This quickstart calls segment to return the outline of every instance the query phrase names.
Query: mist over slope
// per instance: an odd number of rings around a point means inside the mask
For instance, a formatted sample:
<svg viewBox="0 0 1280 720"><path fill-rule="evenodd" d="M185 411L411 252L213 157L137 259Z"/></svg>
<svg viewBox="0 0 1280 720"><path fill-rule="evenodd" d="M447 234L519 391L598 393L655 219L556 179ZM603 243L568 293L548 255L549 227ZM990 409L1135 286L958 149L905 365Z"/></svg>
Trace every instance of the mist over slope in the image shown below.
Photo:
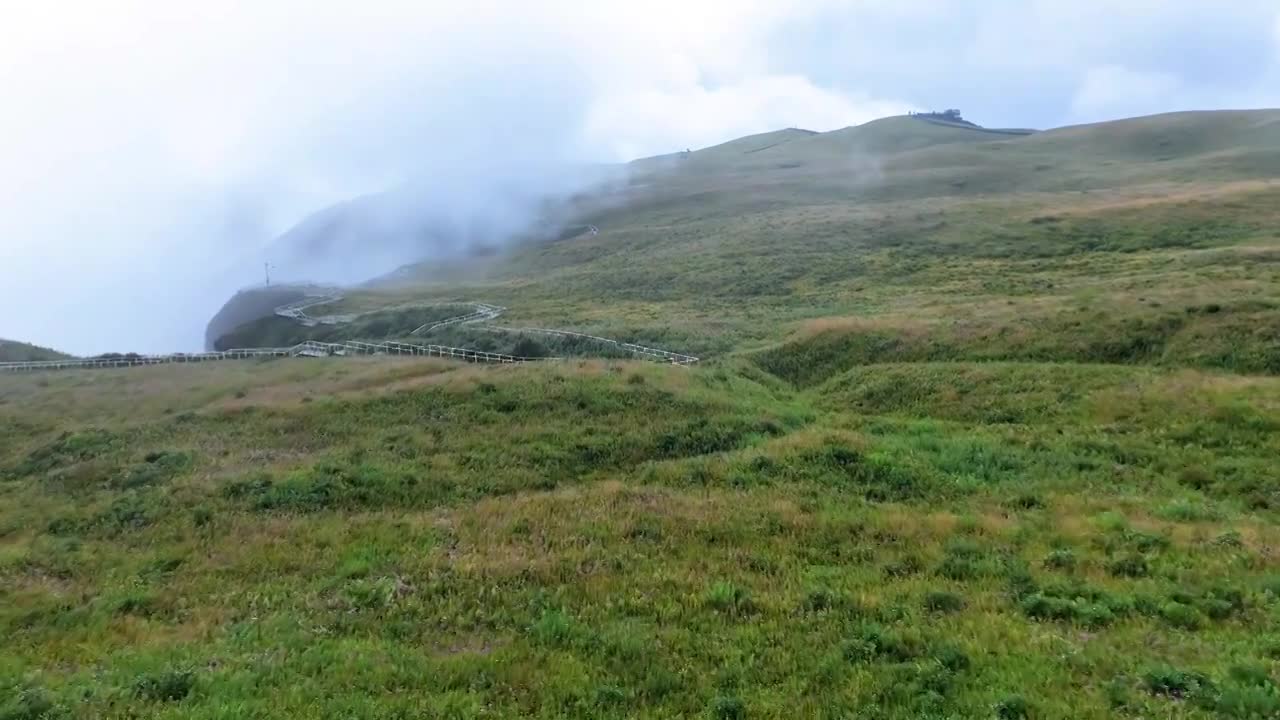
<svg viewBox="0 0 1280 720"><path fill-rule="evenodd" d="M495 252L431 259L341 291L344 298L309 310L317 325L269 314L277 302L334 289L280 284L235 295L208 329L214 347L399 339L556 361L483 365L394 354L404 346L344 346L343 355L0 377L0 517L11 562L0 564L0 630L13 637L14 700L0 698L0 715L92 714L309 717L320 702L355 717L859 717L1191 717L1227 720L1280 716L1274 551L1280 523L1280 185L1275 112L1170 114L1007 138L900 116L827 134L785 130L632 163L624 183L573 197L559 209L562 231L517 235ZM695 355L697 363L641 362L585 334ZM506 307L499 318L432 327L482 304Z"/></svg>
<svg viewBox="0 0 1280 720"><path fill-rule="evenodd" d="M466 163L456 163L437 178L422 179L379 193L359 197L316 211L278 237L265 250L262 257L274 267L279 278L286 280L352 284L362 282L414 262L455 260L477 254L492 254L528 236L555 234L568 215L575 196L602 193L626 180L626 168L618 166L521 165L460 169Z"/></svg>
<svg viewBox="0 0 1280 720"><path fill-rule="evenodd" d="M557 205L558 222L508 239L493 252L435 256L349 290L365 309L415 302L492 302L510 307L513 317L548 327L591 329L696 353L724 353L784 331L789 321L822 315L887 311L919 294L922 277L952 291L928 295L934 310L912 314L932 321L990 301L1042 319L1059 303L1077 308L1065 322L1086 322L1078 293L1122 292L1114 258L1153 252L1189 252L1266 243L1272 180L1280 175L1280 111L1178 113L1058 129L1027 136L1007 136L900 116L824 133L790 129L741 138L707 148L642 159L626 165L622 179ZM1026 279L1037 261L1098 268L1074 280ZM1177 295L1194 306L1207 276L1168 285L1154 279L1149 298ZM1153 303L1134 310L1133 323L1173 323L1173 307ZM1225 346L1235 337L1227 312L1206 330ZM1251 285L1221 285L1220 298L1247 298ZM1265 342L1246 366L1270 368ZM1011 301L997 288L1021 284L1028 289ZM1253 308L1263 316L1238 322L1271 324L1271 310ZM1054 323L1029 321L1038 336ZM484 337L458 337L457 342L486 342ZM387 337L409 330L392 326ZM1243 248L1232 255L1246 263Z"/></svg>
<svg viewBox="0 0 1280 720"><path fill-rule="evenodd" d="M777 207L842 202L889 202L953 196L979 196L1013 192L1076 192L1155 182L1183 182L1274 177L1280 170L1280 111L1178 113L1058 129L1027 136L999 136L974 128L938 125L901 115L824 133L793 128L744 137L699 150L677 152L578 174L571 183L549 172L540 193L460 199L425 188L359 198L312 215L280 237L272 249L298 274L315 273L296 279L358 281L411 262L456 260L477 250L514 249L515 241L556 236L555 227L597 221L622 230L667 207L676 212L667 221L719 215L728 211L758 213Z"/></svg>
<svg viewBox="0 0 1280 720"><path fill-rule="evenodd" d="M728 172L752 172L767 180L772 171L812 166L832 169L861 183L886 157L934 145L992 140L992 136L969 128L945 127L896 116L827 133L791 128L743 137L695 151L681 151L622 164L585 167L494 165L489 160L483 169L470 168L464 159L454 158L440 177L419 180L384 192L359 197L316 211L278 237L263 253L282 280L356 284L405 265L426 261L445 262L478 254L489 255L520 242L557 236L564 225L580 223L583 212L608 202L625 214L631 184L644 184L657 172L663 184L694 175L716 184ZM835 176L820 179L820 183L841 181ZM824 191L817 182L812 191Z"/></svg>

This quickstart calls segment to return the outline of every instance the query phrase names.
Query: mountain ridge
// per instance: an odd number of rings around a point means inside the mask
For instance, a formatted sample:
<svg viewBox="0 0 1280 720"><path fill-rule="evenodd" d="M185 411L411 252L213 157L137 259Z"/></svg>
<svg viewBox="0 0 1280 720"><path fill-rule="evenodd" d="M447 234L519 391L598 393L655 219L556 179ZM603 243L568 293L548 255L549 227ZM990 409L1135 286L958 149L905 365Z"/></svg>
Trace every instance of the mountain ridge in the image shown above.
<svg viewBox="0 0 1280 720"><path fill-rule="evenodd" d="M402 268L392 277L370 283L363 292L376 294L378 285L394 286L398 294L440 296L477 292L466 299L520 307L520 295L559 278L604 292L590 276L607 271L625 287L645 276L685 278L679 266L709 253L727 263L736 245L754 245L755 225L780 222L778 236L803 248L834 231L863 234L872 230L856 218L877 216L882 236L947 234L937 223L913 221L911 216L947 214L947 209L995 203L1045 204L1046 210L1019 210L1029 216L1052 215L1051 207L1089 207L1099 194L1170 193L1169 186L1234 187L1280 175L1280 110L1176 113L1049 130L1028 136L995 137L898 116L822 133L791 129L751 135L690 152L641 160L627 181L599 195L583 195L564 207L560 224L578 231L529 233L484 258L465 252ZM798 278L822 276L816 264L787 270ZM818 216L847 217L856 223L841 231ZM728 285L704 287L714 297L745 280L723 278ZM706 266L703 277L721 277L721 263ZM974 221L967 212L955 220L956 228L969 227ZM736 239L724 232L739 225L745 229ZM613 267L611 258L630 258L626 266Z"/></svg>

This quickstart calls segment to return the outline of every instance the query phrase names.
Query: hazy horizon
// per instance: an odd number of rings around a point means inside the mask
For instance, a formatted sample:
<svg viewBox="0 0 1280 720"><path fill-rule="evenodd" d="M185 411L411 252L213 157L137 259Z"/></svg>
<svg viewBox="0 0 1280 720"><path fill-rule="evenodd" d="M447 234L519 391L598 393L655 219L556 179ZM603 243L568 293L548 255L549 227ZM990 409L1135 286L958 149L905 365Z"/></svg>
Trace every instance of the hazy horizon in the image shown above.
<svg viewBox="0 0 1280 720"><path fill-rule="evenodd" d="M1227 7L1205 1L1154 2L972 1L653 2L635 6L585 6L561 0L528 3L372 1L353 6L234 0L205 8L134 0L103 6L78 1L12 7L0 35L0 79L8 101L0 128L0 336L84 354L111 351L163 352L199 349L204 324L234 289L261 281L260 252L271 240L311 214L338 202L411 184L415 192L392 214L410 224L443 215L449 223L501 235L529 222L531 202L578 188L573 182L544 187L557 168L642 158L791 126L823 132L909 111L960 107L971 120L988 126L1051 127L1169 111L1280 106L1280 10L1272 1L1244 0ZM409 237L384 264L431 253Z"/></svg>

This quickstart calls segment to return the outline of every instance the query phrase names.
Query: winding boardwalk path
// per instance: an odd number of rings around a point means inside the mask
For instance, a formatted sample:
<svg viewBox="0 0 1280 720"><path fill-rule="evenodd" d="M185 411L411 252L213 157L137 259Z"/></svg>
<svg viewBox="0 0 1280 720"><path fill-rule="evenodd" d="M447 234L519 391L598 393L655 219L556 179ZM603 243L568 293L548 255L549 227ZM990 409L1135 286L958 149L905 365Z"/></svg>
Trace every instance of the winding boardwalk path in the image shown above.
<svg viewBox="0 0 1280 720"><path fill-rule="evenodd" d="M27 372L72 369L125 367L181 363L195 363L225 360L282 357L340 357L366 355L400 355L449 358L465 362L504 364L553 361L564 358L524 357L442 345L387 341L374 343L355 341L334 343L307 341L290 347L280 348L247 348L212 352L153 355L126 354L44 361L0 362L0 372ZM630 353L636 357L687 367L699 362L699 358L675 352L567 330L499 326L486 324L502 315L506 308L482 303L469 303L472 312L423 324L411 332L412 337L424 336L437 329L453 325L472 324L487 332L529 334L587 339ZM440 305L408 305L340 315L310 315L307 310L344 299L342 295L334 293L314 296L274 308L275 315L293 320L308 327L349 323L362 316L398 309L436 307Z"/></svg>

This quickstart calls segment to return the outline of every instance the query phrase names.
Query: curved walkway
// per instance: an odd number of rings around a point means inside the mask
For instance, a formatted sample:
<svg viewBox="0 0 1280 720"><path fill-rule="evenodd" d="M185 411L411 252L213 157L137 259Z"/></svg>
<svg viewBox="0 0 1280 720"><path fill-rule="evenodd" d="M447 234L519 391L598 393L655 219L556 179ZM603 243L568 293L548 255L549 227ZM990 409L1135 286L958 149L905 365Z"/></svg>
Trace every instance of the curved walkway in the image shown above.
<svg viewBox="0 0 1280 720"><path fill-rule="evenodd" d="M505 364L560 360L564 358L526 357L439 345L388 341L376 343L353 341L334 343L307 341L287 348L248 348L214 352L149 355L128 354L44 361L0 362L0 372L11 372L95 368L109 368L181 363L196 363L223 360L280 357L317 357L375 355L401 355L448 358L469 362ZM699 358L675 352L567 330L478 325L485 332L531 334L588 339L628 352L639 358L686 366L699 362ZM309 327L323 324L332 325L350 322L362 316L397 309L391 308L339 315L311 316L306 310L340 300L342 295L328 294L307 298L275 308L274 315L291 319ZM420 337L442 327L461 324L484 323L498 318L507 308L481 303L471 303L472 312L423 324L409 334ZM410 305L401 307L438 307L438 305Z"/></svg>
<svg viewBox="0 0 1280 720"><path fill-rule="evenodd" d="M697 357L671 351L568 330L490 325L482 325L478 328L489 332L531 334L586 339L604 344L646 359L658 360L680 365L690 365L700 361ZM418 307L439 307L441 304L426 304L406 305L350 314L312 317L306 313L306 309L339 301L344 297L335 293L308 298L276 308L275 315L293 319L307 326L350 322L362 316L394 310ZM505 307L480 303L469 303L473 312L423 324L409 333L413 336L423 336L439 328L463 324L483 323L496 319L506 311Z"/></svg>

